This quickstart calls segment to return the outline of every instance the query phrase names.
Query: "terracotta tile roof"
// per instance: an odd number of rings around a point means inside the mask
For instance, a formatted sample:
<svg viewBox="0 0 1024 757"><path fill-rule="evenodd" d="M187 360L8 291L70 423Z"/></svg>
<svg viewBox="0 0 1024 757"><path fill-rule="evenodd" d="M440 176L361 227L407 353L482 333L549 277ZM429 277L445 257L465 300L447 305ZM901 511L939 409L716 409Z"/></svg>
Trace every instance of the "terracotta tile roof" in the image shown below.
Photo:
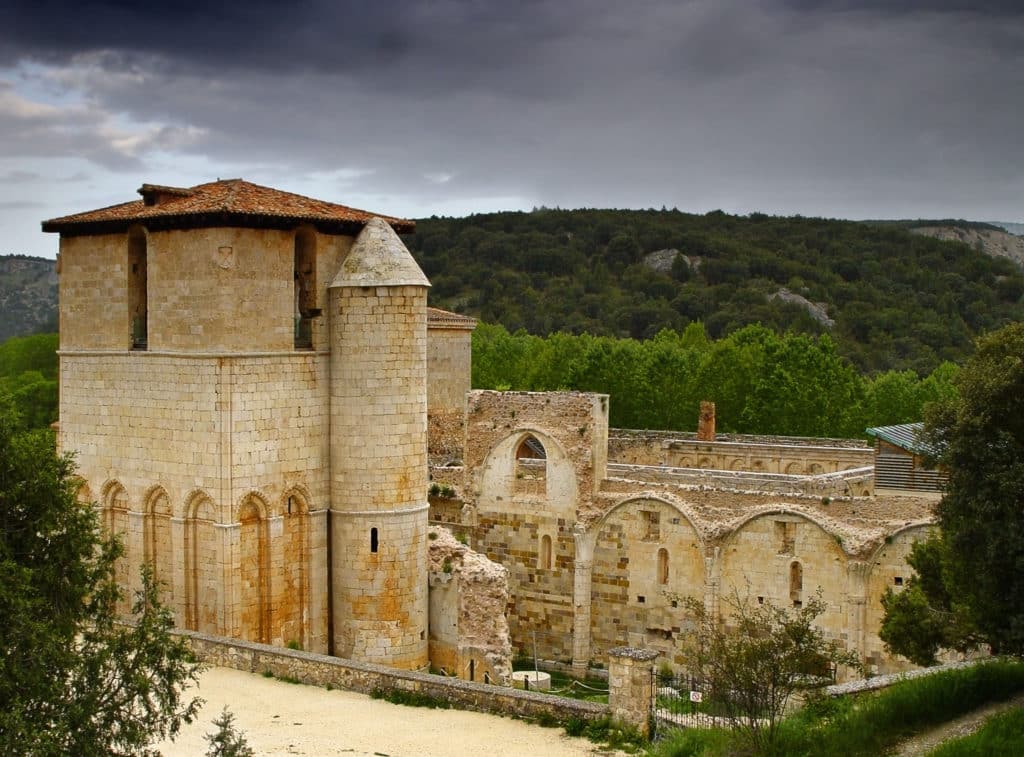
<svg viewBox="0 0 1024 757"><path fill-rule="evenodd" d="M428 327L443 328L460 328L472 330L476 325L476 319L460 314L431 307L427 307L427 317Z"/></svg>
<svg viewBox="0 0 1024 757"><path fill-rule="evenodd" d="M308 222L325 231L343 233L358 229L377 214L258 185L239 179L229 179L183 188L144 184L138 191L144 199L44 221L41 228L46 232L58 232L71 235L108 233L122 230L135 223L141 223L150 229L186 228L218 226L289 228L299 223ZM392 217L380 216L399 233L410 233L416 228L413 221Z"/></svg>

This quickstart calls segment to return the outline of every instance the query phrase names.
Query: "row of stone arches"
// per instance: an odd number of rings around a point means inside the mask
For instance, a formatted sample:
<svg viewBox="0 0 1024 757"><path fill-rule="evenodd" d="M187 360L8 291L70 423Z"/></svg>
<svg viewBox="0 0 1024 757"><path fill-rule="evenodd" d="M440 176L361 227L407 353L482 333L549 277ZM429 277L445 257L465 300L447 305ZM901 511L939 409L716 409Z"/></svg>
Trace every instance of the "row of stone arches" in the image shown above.
<svg viewBox="0 0 1024 757"><path fill-rule="evenodd" d="M135 508L121 482L112 479L103 486L99 503L103 524L109 533L121 535L125 555L116 564L117 581L129 590L119 610L128 611L133 591L140 586L139 567L148 562L160 587L162 600L174 615L176 626L198 631L281 645L291 642L306 646L309 641L311 534L308 497L301 489L288 490L272 511L266 496L252 491L239 501L234 522L222 523L214 500L200 489L187 495L180 511L184 517L175 517L168 492L161 486L150 487ZM87 487L80 497L89 495Z"/></svg>
<svg viewBox="0 0 1024 757"><path fill-rule="evenodd" d="M591 528L592 555L590 559L589 594L589 607L585 617L590 635L589 656L599 659L611 646L644 645L661 648L670 658L675 640L687 632L687 602L692 599L712 608L735 597L744 601L799 607L820 588L827 607L818 624L830 635L848 640L850 646L877 664L883 658L876 632L882 616L881 597L887 587L899 591L909 570L904 560L913 542L926 536L929 524L913 523L894 531L867 561L848 556L836 536L805 513L784 508L753 513L735 525L727 535L708 541L684 506L661 498L641 497L619 503ZM577 541L577 549L589 547L586 539Z"/></svg>

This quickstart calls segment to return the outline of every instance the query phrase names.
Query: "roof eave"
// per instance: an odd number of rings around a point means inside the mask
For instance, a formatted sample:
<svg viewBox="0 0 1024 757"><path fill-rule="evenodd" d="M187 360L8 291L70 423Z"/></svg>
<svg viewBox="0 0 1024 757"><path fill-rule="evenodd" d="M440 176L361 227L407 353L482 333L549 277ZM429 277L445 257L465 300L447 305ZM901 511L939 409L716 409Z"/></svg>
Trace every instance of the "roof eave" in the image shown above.
<svg viewBox="0 0 1024 757"><path fill-rule="evenodd" d="M137 218L114 219L94 221L65 221L59 218L41 222L42 231L48 233L59 233L64 236L88 236L123 232L133 225L141 225L150 231L155 231L218 227L231 227L291 230L302 224L310 224L323 233L346 235L357 235L369 220L348 220L298 216L284 216L229 212L173 215L154 215ZM399 234L415 233L415 222L410 220L387 218L388 224Z"/></svg>

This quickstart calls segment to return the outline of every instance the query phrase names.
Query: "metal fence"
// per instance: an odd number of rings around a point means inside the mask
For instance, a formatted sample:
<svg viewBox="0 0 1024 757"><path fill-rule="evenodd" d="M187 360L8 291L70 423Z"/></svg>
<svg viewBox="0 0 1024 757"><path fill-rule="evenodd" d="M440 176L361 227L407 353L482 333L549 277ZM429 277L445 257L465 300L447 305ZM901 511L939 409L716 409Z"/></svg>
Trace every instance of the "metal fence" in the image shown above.
<svg viewBox="0 0 1024 757"><path fill-rule="evenodd" d="M659 672L656 677L654 715L660 726L687 728L708 728L729 725L728 720L714 713L712 703L707 696L706 687L700 679L690 675L679 673Z"/></svg>

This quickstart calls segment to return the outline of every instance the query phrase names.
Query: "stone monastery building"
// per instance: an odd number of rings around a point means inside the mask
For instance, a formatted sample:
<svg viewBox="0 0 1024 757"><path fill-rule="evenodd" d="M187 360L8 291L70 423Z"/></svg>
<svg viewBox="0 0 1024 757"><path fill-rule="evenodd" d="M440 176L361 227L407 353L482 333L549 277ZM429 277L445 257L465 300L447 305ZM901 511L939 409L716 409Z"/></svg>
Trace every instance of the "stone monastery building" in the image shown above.
<svg viewBox="0 0 1024 757"><path fill-rule="evenodd" d="M877 638L883 591L904 584L909 547L930 528L935 493L873 489L874 451L859 441L715 437L710 406L698 434L609 431L607 395L469 391L471 318L427 308L428 282L398 235L413 232L415 224L232 179L186 188L142 185L141 200L43 222L60 240L60 448L77 456L83 501L96 502L110 531L122 534L128 551L118 568L124 586L138 586L140 563L150 562L179 627L406 668L434 666L469 679L506 681L511 647L570 665L578 671L605 662L608 648L625 645L653 648L676 663L676 643L687 632L684 597L695 596L713 609L736 592L752 601L798 606L820 588L829 608L818 621L880 672L899 668Z"/></svg>

